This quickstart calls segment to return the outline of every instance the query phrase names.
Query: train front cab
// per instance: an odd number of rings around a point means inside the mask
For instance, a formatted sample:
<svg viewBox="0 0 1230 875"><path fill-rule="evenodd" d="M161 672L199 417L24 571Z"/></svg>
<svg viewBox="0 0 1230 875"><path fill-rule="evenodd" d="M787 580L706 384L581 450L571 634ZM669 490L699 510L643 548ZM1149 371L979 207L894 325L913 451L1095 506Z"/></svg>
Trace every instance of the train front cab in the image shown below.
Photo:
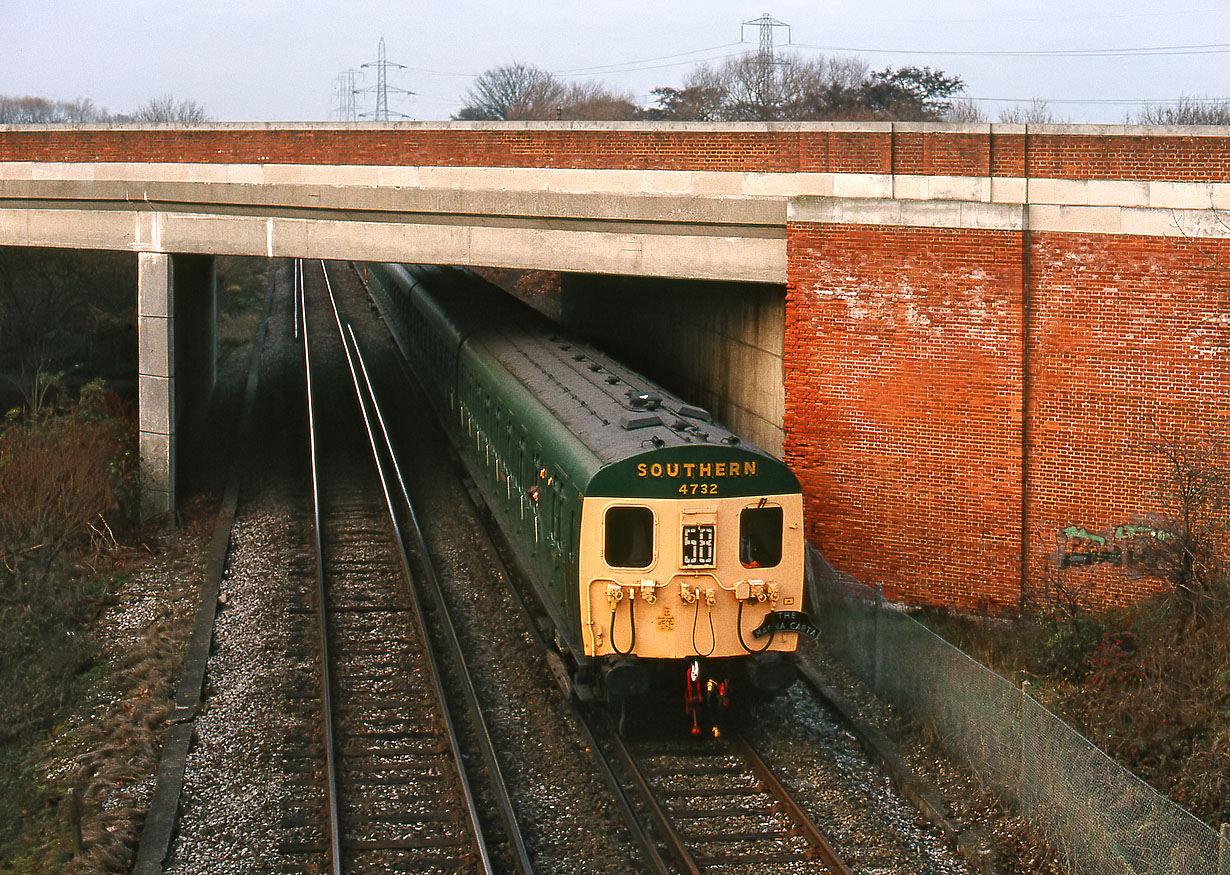
<svg viewBox="0 0 1230 875"><path fill-rule="evenodd" d="M659 675L676 673L701 686L730 681L771 693L781 692L795 680L794 665L783 657L797 648L797 633L787 630L802 613L804 562L801 495L790 472L771 458L743 452L710 456L692 454L628 460L618 481L640 487L605 496L590 494L583 500L579 579L582 632L585 654L603 662L605 687L611 696L626 697L643 693Z"/></svg>

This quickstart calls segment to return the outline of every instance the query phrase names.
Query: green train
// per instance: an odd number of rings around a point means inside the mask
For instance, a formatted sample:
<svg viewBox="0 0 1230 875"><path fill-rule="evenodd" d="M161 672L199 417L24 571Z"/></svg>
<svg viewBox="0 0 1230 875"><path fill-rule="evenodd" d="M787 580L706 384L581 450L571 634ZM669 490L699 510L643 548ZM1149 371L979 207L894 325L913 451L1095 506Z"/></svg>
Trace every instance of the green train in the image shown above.
<svg viewBox="0 0 1230 875"><path fill-rule="evenodd" d="M777 694L793 683L797 634L811 628L803 608L804 574L803 506L799 482L784 464L716 423L705 410L692 406L600 351L566 336L541 315L469 271L450 267L379 264L360 268L397 345L424 386L549 614L578 693L619 700L638 696L662 679L681 688L695 725L744 687Z"/></svg>

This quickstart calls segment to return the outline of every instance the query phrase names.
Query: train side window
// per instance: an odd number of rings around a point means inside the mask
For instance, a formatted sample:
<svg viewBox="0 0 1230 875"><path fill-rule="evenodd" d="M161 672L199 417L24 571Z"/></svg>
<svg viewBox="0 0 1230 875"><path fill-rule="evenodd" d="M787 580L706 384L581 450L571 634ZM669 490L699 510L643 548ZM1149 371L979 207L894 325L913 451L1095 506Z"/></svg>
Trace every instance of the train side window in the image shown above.
<svg viewBox="0 0 1230 875"><path fill-rule="evenodd" d="M744 568L774 567L780 564L782 556L783 513L781 506L746 508L742 510L740 516L740 561Z"/></svg>
<svg viewBox="0 0 1230 875"><path fill-rule="evenodd" d="M653 561L654 521L652 510L645 507L612 507L607 510L605 518L604 555L608 566L626 568L645 568Z"/></svg>

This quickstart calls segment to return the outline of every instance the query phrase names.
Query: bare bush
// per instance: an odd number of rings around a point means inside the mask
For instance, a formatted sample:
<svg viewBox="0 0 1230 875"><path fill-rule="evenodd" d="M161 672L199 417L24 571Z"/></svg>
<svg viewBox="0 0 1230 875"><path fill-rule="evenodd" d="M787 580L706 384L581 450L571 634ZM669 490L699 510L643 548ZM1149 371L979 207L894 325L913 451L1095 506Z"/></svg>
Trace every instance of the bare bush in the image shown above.
<svg viewBox="0 0 1230 875"><path fill-rule="evenodd" d="M1147 445L1147 450L1162 460L1164 469L1159 492L1160 510L1142 515L1138 529L1148 535L1148 546L1134 556L1136 564L1146 573L1155 575L1168 582L1173 592L1194 601L1207 599L1213 586L1230 573L1226 552L1230 542L1230 521L1226 518L1230 505L1230 462L1224 441L1213 435L1198 436L1167 434L1157 423L1151 422L1155 437Z"/></svg>
<svg viewBox="0 0 1230 875"><path fill-rule="evenodd" d="M172 95L163 95L149 100L135 111L132 116L133 121L144 123L171 123L185 125L200 125L213 120L202 105L192 100L176 100Z"/></svg>
<svg viewBox="0 0 1230 875"><path fill-rule="evenodd" d="M134 454L121 423L111 413L99 382L88 384L77 404L57 415L34 415L24 419L11 417L0 434L0 598L36 606L53 598L52 572L70 548L87 549L105 528L107 519L124 513L136 498Z"/></svg>

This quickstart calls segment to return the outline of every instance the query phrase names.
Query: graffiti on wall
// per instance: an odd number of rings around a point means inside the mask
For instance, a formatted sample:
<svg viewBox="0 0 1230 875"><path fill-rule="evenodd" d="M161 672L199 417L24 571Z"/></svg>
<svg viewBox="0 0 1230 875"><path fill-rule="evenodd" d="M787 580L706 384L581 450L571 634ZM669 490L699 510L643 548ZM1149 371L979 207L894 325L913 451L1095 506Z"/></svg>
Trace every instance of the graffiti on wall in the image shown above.
<svg viewBox="0 0 1230 875"><path fill-rule="evenodd" d="M1062 568L1091 566L1101 564L1127 566L1146 563L1157 553L1160 544L1174 537L1166 531L1142 525L1124 524L1116 527L1107 535L1092 533L1084 527L1069 526L1059 530L1058 537L1060 543L1059 563Z"/></svg>

